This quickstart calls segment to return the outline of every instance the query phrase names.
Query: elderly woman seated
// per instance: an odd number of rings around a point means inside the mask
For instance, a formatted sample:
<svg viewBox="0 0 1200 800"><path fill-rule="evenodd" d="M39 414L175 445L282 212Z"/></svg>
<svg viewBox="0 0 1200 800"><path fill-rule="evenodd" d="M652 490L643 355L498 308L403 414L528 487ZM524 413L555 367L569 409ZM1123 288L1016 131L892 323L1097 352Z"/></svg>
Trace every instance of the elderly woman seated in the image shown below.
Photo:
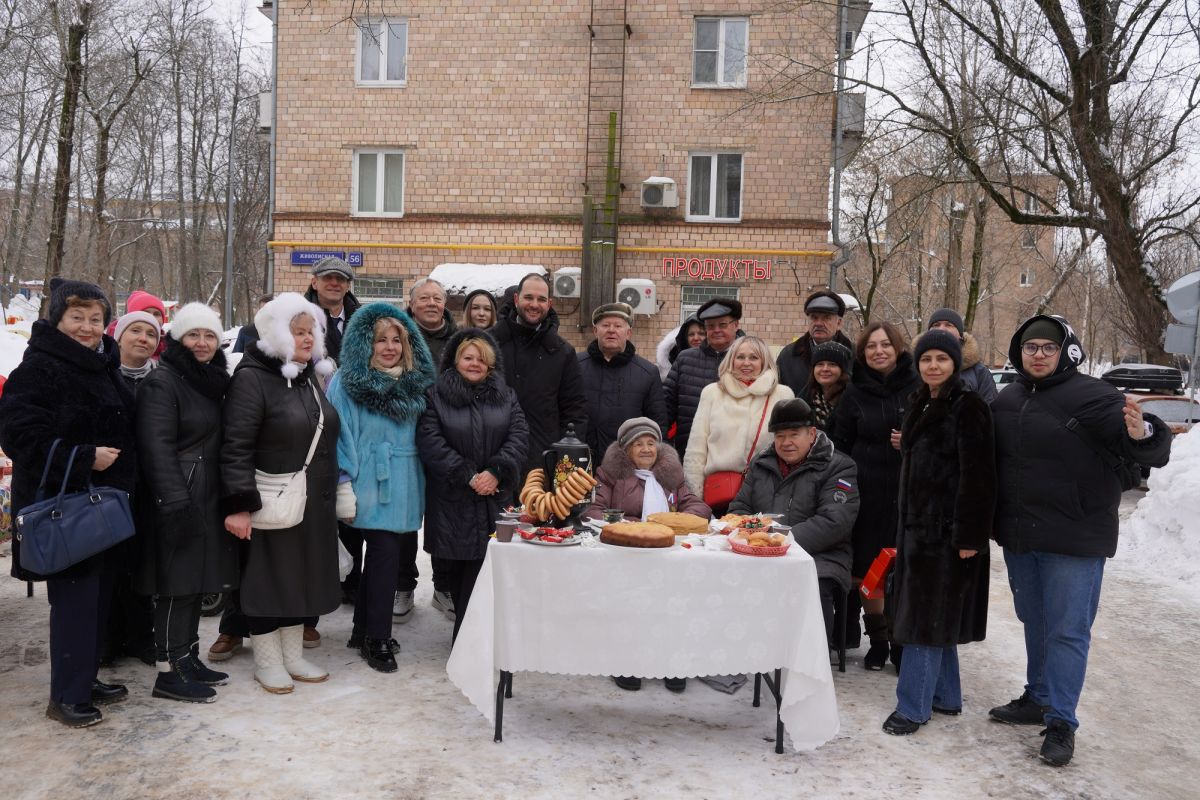
<svg viewBox="0 0 1200 800"><path fill-rule="evenodd" d="M605 509L621 509L626 520L645 520L651 513L677 511L709 518L711 511L686 483L681 463L674 449L662 443L659 426L646 416L628 419L618 428L618 441L608 447L596 476L598 483L593 504L587 509L585 516L600 519Z"/></svg>
<svg viewBox="0 0 1200 800"><path fill-rule="evenodd" d="M644 416L625 421L619 428L617 441L608 447L596 476L598 482L593 503L587 510L584 516L599 519L605 509L620 509L627 520L644 520L652 513L674 511L689 513L706 518L711 516L711 511L686 483L681 462L675 450L661 441L661 431L654 421ZM633 691L641 688L641 677L614 677L615 684L624 689ZM683 692L686 687L686 678L665 678L664 683L671 692Z"/></svg>

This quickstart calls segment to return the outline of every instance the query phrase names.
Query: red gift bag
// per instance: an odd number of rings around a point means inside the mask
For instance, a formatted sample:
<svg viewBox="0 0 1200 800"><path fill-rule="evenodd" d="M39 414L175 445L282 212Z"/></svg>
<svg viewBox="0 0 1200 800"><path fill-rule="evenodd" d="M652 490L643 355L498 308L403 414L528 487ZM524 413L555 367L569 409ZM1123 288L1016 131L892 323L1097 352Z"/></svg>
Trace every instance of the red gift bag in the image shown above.
<svg viewBox="0 0 1200 800"><path fill-rule="evenodd" d="M883 599L887 573L891 569L896 553L896 548L883 548L870 566L866 575L861 583L860 590L863 598L872 600L877 599Z"/></svg>

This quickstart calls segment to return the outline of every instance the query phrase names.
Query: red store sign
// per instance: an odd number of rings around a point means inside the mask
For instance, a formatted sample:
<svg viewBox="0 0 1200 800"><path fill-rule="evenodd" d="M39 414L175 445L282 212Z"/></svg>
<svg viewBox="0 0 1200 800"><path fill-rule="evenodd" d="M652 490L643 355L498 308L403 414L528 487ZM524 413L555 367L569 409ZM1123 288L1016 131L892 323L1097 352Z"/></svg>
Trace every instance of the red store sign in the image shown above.
<svg viewBox="0 0 1200 800"><path fill-rule="evenodd" d="M772 264L771 260L759 261L755 259L717 258L664 257L662 261L662 277L670 279L687 278L695 280L725 281L732 280L769 280L772 276Z"/></svg>

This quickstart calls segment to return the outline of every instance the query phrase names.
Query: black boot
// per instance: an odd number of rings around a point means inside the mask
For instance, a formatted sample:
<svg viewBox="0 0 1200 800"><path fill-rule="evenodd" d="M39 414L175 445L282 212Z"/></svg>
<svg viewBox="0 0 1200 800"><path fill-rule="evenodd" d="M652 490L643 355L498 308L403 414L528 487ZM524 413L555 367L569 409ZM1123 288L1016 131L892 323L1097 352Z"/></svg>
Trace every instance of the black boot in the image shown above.
<svg viewBox="0 0 1200 800"><path fill-rule="evenodd" d="M192 666L190 653L180 658L170 665L170 671L159 671L152 692L152 697L199 703L209 703L216 700L216 691L199 681Z"/></svg>
<svg viewBox="0 0 1200 800"><path fill-rule="evenodd" d="M864 614L864 622L871 645L864 659L864 667L871 671L881 671L885 665L890 654L889 635L890 631L885 614Z"/></svg>
<svg viewBox="0 0 1200 800"><path fill-rule="evenodd" d="M85 703L78 704L60 703L50 700L46 712L46 716L68 727L79 728L90 726L101 722L103 718L101 713L95 706Z"/></svg>
<svg viewBox="0 0 1200 800"><path fill-rule="evenodd" d="M682 693L686 688L686 678L667 678L663 680L666 687L669 691L676 693Z"/></svg>
<svg viewBox="0 0 1200 800"><path fill-rule="evenodd" d="M366 636L362 632L352 629L352 633L347 642L347 648L357 650L362 648ZM389 638L388 642L391 652L395 654L400 652L401 646L395 638Z"/></svg>
<svg viewBox="0 0 1200 800"><path fill-rule="evenodd" d="M1074 733L1066 722L1058 719L1050 719L1041 734L1044 738L1039 754L1043 761L1053 766L1059 767L1064 766L1070 762L1073 756L1074 746Z"/></svg>
<svg viewBox="0 0 1200 800"><path fill-rule="evenodd" d="M365 637L359 651L372 669L385 673L391 673L397 671L398 667L388 640Z"/></svg>
<svg viewBox="0 0 1200 800"><path fill-rule="evenodd" d="M640 677L616 676L613 679L617 686L625 690L632 691L640 690L642 682Z"/></svg>
<svg viewBox="0 0 1200 800"><path fill-rule="evenodd" d="M109 704L123 701L127 698L129 693L126 686L119 684L110 684L102 682L97 679L93 681L91 700L93 705Z"/></svg>
<svg viewBox="0 0 1200 800"><path fill-rule="evenodd" d="M202 662L199 656L199 643L194 643L189 657L193 673L198 681L207 686L219 686L224 685L228 682L229 674L211 669Z"/></svg>
<svg viewBox="0 0 1200 800"><path fill-rule="evenodd" d="M852 591L847 598L845 616L839 622L844 626L846 633L845 645L847 650L857 650L861 644L862 631L860 620L862 609L859 591ZM839 621L835 620L835 624Z"/></svg>

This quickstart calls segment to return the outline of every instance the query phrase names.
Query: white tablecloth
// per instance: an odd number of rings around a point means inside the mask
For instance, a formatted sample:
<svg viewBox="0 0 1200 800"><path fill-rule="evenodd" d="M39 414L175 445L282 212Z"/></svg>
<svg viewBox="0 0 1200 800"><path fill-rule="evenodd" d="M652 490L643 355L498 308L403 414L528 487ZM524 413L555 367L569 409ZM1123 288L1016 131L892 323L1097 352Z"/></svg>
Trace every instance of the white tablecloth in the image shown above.
<svg viewBox="0 0 1200 800"><path fill-rule="evenodd" d="M764 672L783 667L781 717L795 749L810 750L830 740L839 730L838 716L813 560L796 545L782 558L760 558L696 549L642 550L611 547L543 547L516 540L510 543L491 542L447 667L450 679L489 720L493 721L498 670L605 676L628 675L655 678Z"/></svg>

